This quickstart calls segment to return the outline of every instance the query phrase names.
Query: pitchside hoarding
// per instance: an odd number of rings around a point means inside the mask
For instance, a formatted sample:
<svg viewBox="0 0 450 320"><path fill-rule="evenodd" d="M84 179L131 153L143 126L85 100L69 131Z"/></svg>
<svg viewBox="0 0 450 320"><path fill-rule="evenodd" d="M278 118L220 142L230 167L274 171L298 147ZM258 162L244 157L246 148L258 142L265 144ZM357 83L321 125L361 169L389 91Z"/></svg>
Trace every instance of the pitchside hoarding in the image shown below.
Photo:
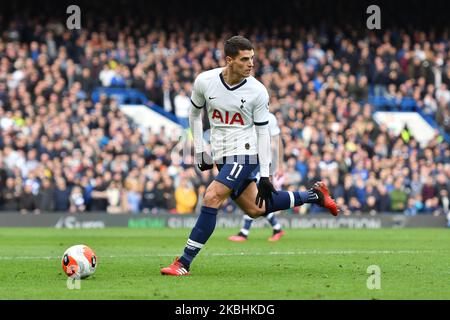
<svg viewBox="0 0 450 320"><path fill-rule="evenodd" d="M54 214L24 215L16 213L0 213L0 227L47 227L75 229L80 228L96 228L117 227L140 228L192 228L198 216L192 215L160 214L156 215L137 215L133 214L113 215L102 213L74 214ZM289 229L316 228L334 229L339 228L364 229L393 228L420 227L432 227L443 228L447 226L446 216L419 215L410 217L402 215L388 214L382 214L374 216L365 215L353 216L343 216L335 218L328 215L314 214L305 216L293 215L279 215L278 220L282 227ZM218 215L216 228L240 228L242 224L242 216ZM270 227L266 219L256 219L251 227L258 228Z"/></svg>

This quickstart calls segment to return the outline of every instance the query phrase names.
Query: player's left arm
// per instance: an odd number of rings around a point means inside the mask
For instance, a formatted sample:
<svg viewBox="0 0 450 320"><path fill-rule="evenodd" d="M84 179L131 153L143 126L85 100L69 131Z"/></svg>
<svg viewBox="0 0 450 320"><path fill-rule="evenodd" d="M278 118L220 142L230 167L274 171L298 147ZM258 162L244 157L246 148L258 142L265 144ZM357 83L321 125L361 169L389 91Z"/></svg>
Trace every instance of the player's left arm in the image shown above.
<svg viewBox="0 0 450 320"><path fill-rule="evenodd" d="M257 146L260 169L260 181L258 185L258 193L256 199L256 204L261 208L265 200L266 204L273 201L272 196L272 192L277 193L269 178L270 173L271 151L271 142L268 122L269 124L269 97L267 90L263 90L257 100L253 112L253 119L257 136Z"/></svg>
<svg viewBox="0 0 450 320"><path fill-rule="evenodd" d="M202 171L209 170L213 168L212 160L210 156L205 151L203 145L203 130L202 115L201 111L205 105L206 101L204 95L204 84L201 78L197 77L194 83L193 89L191 97L191 102L192 106L189 115L189 121L192 132L194 143L195 162L197 163L198 168Z"/></svg>

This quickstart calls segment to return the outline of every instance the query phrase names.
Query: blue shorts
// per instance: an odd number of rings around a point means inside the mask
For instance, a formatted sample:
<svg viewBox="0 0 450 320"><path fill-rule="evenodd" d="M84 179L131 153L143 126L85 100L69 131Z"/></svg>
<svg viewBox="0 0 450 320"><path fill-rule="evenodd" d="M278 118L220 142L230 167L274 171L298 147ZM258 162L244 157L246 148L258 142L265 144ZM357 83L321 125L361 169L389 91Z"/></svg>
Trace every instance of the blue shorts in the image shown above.
<svg viewBox="0 0 450 320"><path fill-rule="evenodd" d="M234 200L240 196L250 183L257 181L256 176L259 170L259 165L257 155L237 155L235 156L224 157L220 163L216 163L219 173L214 180L222 183L232 190L231 198Z"/></svg>

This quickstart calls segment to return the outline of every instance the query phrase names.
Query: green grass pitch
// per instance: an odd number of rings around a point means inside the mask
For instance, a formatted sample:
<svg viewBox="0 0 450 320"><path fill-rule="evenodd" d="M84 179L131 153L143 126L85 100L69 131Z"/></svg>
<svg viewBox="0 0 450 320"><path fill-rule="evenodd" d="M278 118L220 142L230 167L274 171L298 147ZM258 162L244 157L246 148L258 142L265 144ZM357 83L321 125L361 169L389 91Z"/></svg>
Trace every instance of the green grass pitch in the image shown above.
<svg viewBox="0 0 450 320"><path fill-rule="evenodd" d="M288 229L285 237L273 244L266 239L271 233L270 229L252 229L249 241L242 243L231 243L226 238L238 230L217 229L191 267L191 277L175 277L161 276L159 270L170 263L176 255L181 253L190 230L186 229L140 229L112 228L96 230L77 230L42 228L0 228L0 299L177 299L181 300L202 299L238 300L243 299L274 299L278 300L301 299L450 299L450 229L321 230L317 229L300 230ZM61 257L66 248L76 244L86 244L96 251L98 258L98 268L93 276L81 282L80 289L67 289L67 278L61 269ZM381 272L380 289L368 290L367 283L371 274L366 269L372 265L379 266Z"/></svg>

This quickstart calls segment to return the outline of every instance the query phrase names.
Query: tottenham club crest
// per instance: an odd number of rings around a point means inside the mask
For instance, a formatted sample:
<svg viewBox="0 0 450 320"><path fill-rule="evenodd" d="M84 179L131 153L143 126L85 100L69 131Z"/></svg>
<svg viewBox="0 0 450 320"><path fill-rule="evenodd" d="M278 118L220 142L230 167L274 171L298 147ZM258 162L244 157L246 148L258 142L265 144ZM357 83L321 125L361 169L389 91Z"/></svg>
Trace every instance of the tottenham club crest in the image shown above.
<svg viewBox="0 0 450 320"><path fill-rule="evenodd" d="M243 109L244 107L244 103L247 101L242 98L241 99L241 104L240 109Z"/></svg>

